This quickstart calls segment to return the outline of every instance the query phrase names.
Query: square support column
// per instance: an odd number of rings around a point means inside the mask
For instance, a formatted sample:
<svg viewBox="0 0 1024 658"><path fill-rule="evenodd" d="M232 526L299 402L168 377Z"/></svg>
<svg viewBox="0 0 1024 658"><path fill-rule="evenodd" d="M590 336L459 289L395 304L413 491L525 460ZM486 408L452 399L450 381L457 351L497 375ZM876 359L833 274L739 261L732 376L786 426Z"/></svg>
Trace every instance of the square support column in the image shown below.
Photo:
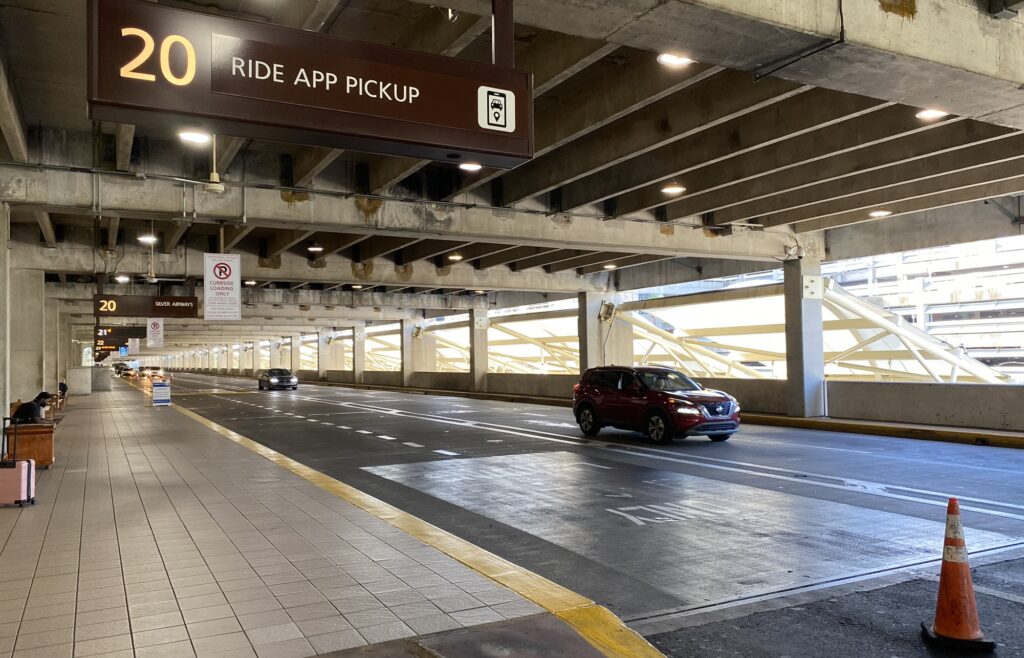
<svg viewBox="0 0 1024 658"><path fill-rule="evenodd" d="M0 404L5 414L9 409L9 405L12 400L11 395L11 367L9 310L10 298L10 252L9 247L10 225L10 206L5 203L0 203Z"/></svg>
<svg viewBox="0 0 1024 658"><path fill-rule="evenodd" d="M327 328L323 328L318 331L317 349L318 379L322 380L326 380L326 374L329 369L336 369L333 357L334 349L330 339L332 331Z"/></svg>
<svg viewBox="0 0 1024 658"><path fill-rule="evenodd" d="M437 338L432 334L423 332L412 340L413 362L413 368L414 372L435 372L438 370L437 365Z"/></svg>
<svg viewBox="0 0 1024 658"><path fill-rule="evenodd" d="M469 360L473 391L486 392L486 381L489 368L488 334L489 330L489 319L486 309L472 308L470 312L469 341Z"/></svg>
<svg viewBox="0 0 1024 658"><path fill-rule="evenodd" d="M826 415L822 307L822 290L820 261L805 258L786 261L784 267L785 318L789 416L797 417L818 417Z"/></svg>
<svg viewBox="0 0 1024 658"><path fill-rule="evenodd" d="M301 368L301 336L298 334L293 334L290 338L290 343L291 347L290 352L290 369L297 377L297 374Z"/></svg>
<svg viewBox="0 0 1024 658"><path fill-rule="evenodd" d="M271 341L270 348L270 368L282 368L282 359L280 341L282 340L278 337L274 337L269 340Z"/></svg>
<svg viewBox="0 0 1024 658"><path fill-rule="evenodd" d="M415 371L414 352L414 341L413 334L418 323L414 320L404 318L401 322L400 345L400 363L401 385L406 387L411 386L412 376Z"/></svg>
<svg viewBox="0 0 1024 658"><path fill-rule="evenodd" d="M353 383L360 384L364 382L366 355L366 332L365 323L361 322L354 324L352 328L352 352L353 374Z"/></svg>
<svg viewBox="0 0 1024 658"><path fill-rule="evenodd" d="M10 324L11 347L10 362L12 399L32 400L44 387L44 339L45 329L44 314L45 288L43 270L11 270L10 288L18 293L10 298L9 311L13 320Z"/></svg>
<svg viewBox="0 0 1024 658"><path fill-rule="evenodd" d="M633 366L633 326L618 319L602 320L600 316L602 307L605 303L613 305L618 304L620 295L584 292L578 294L578 326L580 361L580 372L590 368L607 365Z"/></svg>

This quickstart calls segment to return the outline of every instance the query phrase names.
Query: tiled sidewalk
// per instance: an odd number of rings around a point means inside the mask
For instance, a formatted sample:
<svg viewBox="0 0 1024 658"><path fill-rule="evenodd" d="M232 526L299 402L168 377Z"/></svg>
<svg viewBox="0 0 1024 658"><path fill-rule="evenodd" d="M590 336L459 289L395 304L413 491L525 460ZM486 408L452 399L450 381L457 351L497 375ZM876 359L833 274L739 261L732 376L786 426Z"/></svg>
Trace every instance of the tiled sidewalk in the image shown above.
<svg viewBox="0 0 1024 658"><path fill-rule="evenodd" d="M463 627L536 613L540 608L408 535L170 409L153 409L139 392L121 387L86 398L73 398L57 435L57 463L39 478L38 504L24 509L0 507L0 656L253 656L305 656L407 636Z"/></svg>

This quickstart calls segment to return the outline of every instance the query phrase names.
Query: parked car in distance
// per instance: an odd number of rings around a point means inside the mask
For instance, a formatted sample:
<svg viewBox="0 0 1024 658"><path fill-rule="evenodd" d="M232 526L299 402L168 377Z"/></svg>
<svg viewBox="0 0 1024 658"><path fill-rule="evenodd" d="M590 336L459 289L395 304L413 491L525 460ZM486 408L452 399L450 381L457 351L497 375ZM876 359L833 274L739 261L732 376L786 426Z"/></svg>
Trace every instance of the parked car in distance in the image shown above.
<svg viewBox="0 0 1024 658"><path fill-rule="evenodd" d="M262 370L258 373L258 386L259 390L271 390L281 388L289 388L293 390L297 390L298 379L290 370L281 368L270 368L272 369Z"/></svg>
<svg viewBox="0 0 1024 658"><path fill-rule="evenodd" d="M161 382L171 379L170 373L166 373L163 368L156 366L142 366L139 370L141 378L153 382Z"/></svg>
<svg viewBox="0 0 1024 658"><path fill-rule="evenodd" d="M584 372L579 383L574 386L574 414L583 434L594 436L604 427L641 431L656 443L668 443L675 437L703 435L714 441L725 441L740 428L740 406L735 398L721 391L706 389L679 371L663 367L629 367L609 366L590 369Z"/></svg>

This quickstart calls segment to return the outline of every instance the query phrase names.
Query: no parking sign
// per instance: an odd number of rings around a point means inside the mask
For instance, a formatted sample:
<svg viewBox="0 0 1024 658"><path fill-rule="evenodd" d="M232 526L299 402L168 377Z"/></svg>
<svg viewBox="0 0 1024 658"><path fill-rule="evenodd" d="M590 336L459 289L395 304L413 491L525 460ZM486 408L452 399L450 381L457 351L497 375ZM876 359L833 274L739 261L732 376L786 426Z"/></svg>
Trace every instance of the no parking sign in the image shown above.
<svg viewBox="0 0 1024 658"><path fill-rule="evenodd" d="M214 254L206 253L204 257L204 320L241 320L240 256L236 254Z"/></svg>

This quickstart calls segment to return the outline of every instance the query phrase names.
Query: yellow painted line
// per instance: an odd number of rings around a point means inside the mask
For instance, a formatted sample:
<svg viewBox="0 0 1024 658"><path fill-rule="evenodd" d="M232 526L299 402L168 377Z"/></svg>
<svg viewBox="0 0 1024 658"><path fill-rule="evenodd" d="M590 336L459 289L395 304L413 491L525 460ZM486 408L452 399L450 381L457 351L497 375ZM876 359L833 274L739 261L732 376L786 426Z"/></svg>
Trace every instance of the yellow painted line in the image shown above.
<svg viewBox="0 0 1024 658"><path fill-rule="evenodd" d="M288 457L238 433L180 406L173 406L177 411L234 442L241 445L336 496L387 522L513 591L559 617L608 658L656 658L664 656L641 636L626 626L617 616L593 601L372 496Z"/></svg>

